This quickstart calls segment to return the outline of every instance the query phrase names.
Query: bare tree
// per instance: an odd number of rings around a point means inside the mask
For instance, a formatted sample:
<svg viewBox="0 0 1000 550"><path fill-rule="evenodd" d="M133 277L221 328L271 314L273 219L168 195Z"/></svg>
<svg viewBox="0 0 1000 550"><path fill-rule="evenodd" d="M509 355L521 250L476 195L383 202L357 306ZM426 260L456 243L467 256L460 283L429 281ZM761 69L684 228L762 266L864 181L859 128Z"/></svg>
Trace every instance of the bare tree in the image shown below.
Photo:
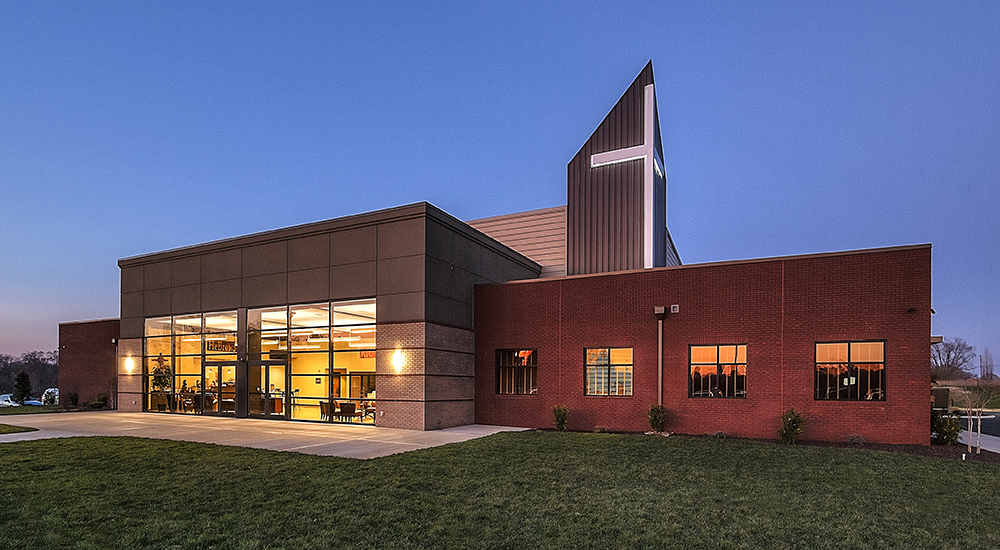
<svg viewBox="0 0 1000 550"><path fill-rule="evenodd" d="M981 380L972 379L960 396L959 401L966 412L968 423L967 452L971 453L974 445L976 449L976 455L981 451L982 419L983 413L987 404L1000 393L1000 386L993 384L991 380ZM975 430L973 426L973 420L975 420Z"/></svg>
<svg viewBox="0 0 1000 550"><path fill-rule="evenodd" d="M974 348L959 337L950 337L931 347L932 378L938 380L965 379L972 375L967 371L973 367L972 363L976 356Z"/></svg>
<svg viewBox="0 0 1000 550"><path fill-rule="evenodd" d="M984 348L982 355L980 357L980 380L994 380L994 363L992 355L988 348Z"/></svg>

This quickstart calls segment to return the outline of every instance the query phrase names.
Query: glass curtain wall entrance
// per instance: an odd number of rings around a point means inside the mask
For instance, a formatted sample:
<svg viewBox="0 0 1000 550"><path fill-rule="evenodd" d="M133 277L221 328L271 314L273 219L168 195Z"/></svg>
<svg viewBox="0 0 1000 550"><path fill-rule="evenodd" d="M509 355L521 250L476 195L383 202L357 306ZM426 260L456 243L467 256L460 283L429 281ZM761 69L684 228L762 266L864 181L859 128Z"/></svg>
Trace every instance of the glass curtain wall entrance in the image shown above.
<svg viewBox="0 0 1000 550"><path fill-rule="evenodd" d="M376 307L374 299L246 309L245 329L240 332L238 311L219 312L147 319L144 342L145 406L147 411L221 415L244 415L261 418L364 423L374 423L377 408L375 367ZM245 346L246 354L236 353L240 345Z"/></svg>

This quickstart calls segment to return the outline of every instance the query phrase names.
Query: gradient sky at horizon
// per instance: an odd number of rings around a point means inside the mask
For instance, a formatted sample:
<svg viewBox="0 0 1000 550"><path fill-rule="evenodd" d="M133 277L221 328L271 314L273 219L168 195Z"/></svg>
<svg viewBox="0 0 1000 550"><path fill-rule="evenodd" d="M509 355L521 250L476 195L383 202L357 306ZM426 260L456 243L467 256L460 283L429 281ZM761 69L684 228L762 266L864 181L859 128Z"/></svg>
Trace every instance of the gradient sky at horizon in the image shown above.
<svg viewBox="0 0 1000 550"><path fill-rule="evenodd" d="M565 204L566 165L649 59L653 60L668 182L668 225L685 264L933 242L933 332L1000 353L1000 246L1000 2L748 2L522 3L440 2L421 7L410 3L314 2L58 2L14 0L0 8L0 354L56 349L58 322L118 316L120 258L425 200L464 220Z"/></svg>

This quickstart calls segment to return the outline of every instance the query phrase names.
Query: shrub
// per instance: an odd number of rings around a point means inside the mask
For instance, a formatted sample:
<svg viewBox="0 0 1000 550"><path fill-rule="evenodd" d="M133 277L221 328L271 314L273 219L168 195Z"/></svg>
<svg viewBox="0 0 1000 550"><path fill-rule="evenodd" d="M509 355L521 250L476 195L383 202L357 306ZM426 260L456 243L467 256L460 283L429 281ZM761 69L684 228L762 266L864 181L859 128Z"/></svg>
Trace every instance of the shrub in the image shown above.
<svg viewBox="0 0 1000 550"><path fill-rule="evenodd" d="M67 397L68 399L69 404L73 407L77 407L78 406L78 402L79 400L77 392L70 392Z"/></svg>
<svg viewBox="0 0 1000 550"><path fill-rule="evenodd" d="M569 415L569 409L564 405L556 405L553 410L556 428L559 431L565 431Z"/></svg>
<svg viewBox="0 0 1000 550"><path fill-rule="evenodd" d="M729 436L726 432L722 431L718 431L710 434L710 437L714 439L725 439Z"/></svg>
<svg viewBox="0 0 1000 550"><path fill-rule="evenodd" d="M652 431L657 432L663 432L666 418L666 411L664 405L652 405L647 412L647 418Z"/></svg>
<svg viewBox="0 0 1000 550"><path fill-rule="evenodd" d="M956 445L962 430L961 423L958 416L933 410L931 418L931 430L939 442L946 445Z"/></svg>
<svg viewBox="0 0 1000 550"><path fill-rule="evenodd" d="M21 405L23 405L26 400L30 398L32 388L28 374L23 370L15 377L14 384L14 389L12 397L13 401Z"/></svg>
<svg viewBox="0 0 1000 550"><path fill-rule="evenodd" d="M103 409L107 407L108 401L108 394L102 393L97 395L96 400L87 406L92 409Z"/></svg>
<svg viewBox="0 0 1000 550"><path fill-rule="evenodd" d="M855 447L862 446L866 443L865 439L860 435L856 434L848 435L847 440L848 444Z"/></svg>
<svg viewBox="0 0 1000 550"><path fill-rule="evenodd" d="M601 434L606 433L610 433L610 429L604 426L595 426L594 431L594 433L598 433Z"/></svg>
<svg viewBox="0 0 1000 550"><path fill-rule="evenodd" d="M796 440L803 431L805 420L801 415L793 409L789 409L781 415L781 426L779 433L782 443L789 444L795 444Z"/></svg>

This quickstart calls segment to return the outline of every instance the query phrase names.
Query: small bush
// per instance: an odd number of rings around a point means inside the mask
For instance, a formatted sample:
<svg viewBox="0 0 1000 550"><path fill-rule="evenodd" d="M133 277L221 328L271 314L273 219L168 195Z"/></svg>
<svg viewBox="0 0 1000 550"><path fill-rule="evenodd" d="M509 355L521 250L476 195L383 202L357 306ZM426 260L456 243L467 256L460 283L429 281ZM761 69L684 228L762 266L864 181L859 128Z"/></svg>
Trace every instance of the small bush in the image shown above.
<svg viewBox="0 0 1000 550"><path fill-rule="evenodd" d="M847 436L847 442L852 446L856 447L865 445L866 441L861 435L856 434L852 434Z"/></svg>
<svg viewBox="0 0 1000 550"><path fill-rule="evenodd" d="M647 419L653 432L663 432L666 418L666 411L664 405L652 405L647 412Z"/></svg>
<svg viewBox="0 0 1000 550"><path fill-rule="evenodd" d="M595 426L594 431L594 433L610 433L610 429L604 426Z"/></svg>
<svg viewBox="0 0 1000 550"><path fill-rule="evenodd" d="M722 431L718 431L710 434L710 437L714 439L725 439L729 436L726 432Z"/></svg>
<svg viewBox="0 0 1000 550"><path fill-rule="evenodd" d="M553 411L555 419L555 426L558 431L565 431L569 415L569 409L564 405L558 405L554 407Z"/></svg>
<svg viewBox="0 0 1000 550"><path fill-rule="evenodd" d="M779 433L782 443L791 445L795 444L796 440L803 431L805 420L801 415L793 409L789 409L781 415L781 426Z"/></svg>
<svg viewBox="0 0 1000 550"><path fill-rule="evenodd" d="M97 395L97 397L94 402L91 403L87 406L92 409L103 409L107 407L108 401L108 395L103 393Z"/></svg>
<svg viewBox="0 0 1000 550"><path fill-rule="evenodd" d="M79 398L77 392L70 392L67 397L68 399L69 404L73 407L77 407L78 406Z"/></svg>
<svg viewBox="0 0 1000 550"><path fill-rule="evenodd" d="M961 423L958 416L933 410L931 418L931 429L932 433L940 443L947 445L956 445L962 430Z"/></svg>

